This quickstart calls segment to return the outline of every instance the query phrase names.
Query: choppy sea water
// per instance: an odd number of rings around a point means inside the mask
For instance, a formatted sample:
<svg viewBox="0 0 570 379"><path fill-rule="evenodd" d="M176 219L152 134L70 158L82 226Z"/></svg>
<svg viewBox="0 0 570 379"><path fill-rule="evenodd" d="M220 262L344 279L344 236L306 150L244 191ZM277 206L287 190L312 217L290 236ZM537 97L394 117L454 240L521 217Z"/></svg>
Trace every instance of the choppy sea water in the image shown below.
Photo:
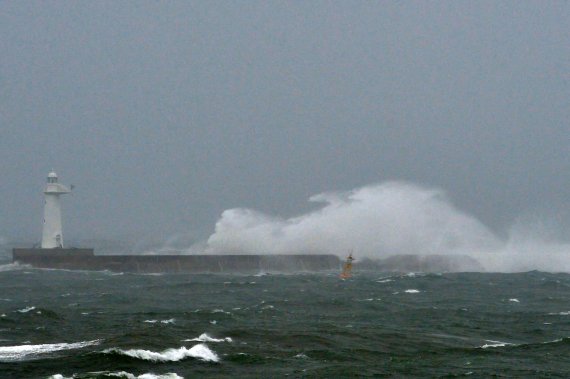
<svg viewBox="0 0 570 379"><path fill-rule="evenodd" d="M5 378L245 378L440 377L570 377L570 275L533 272L514 274L464 273L441 274L356 272L352 279L341 281L336 273L243 276L170 274L148 275L35 269L9 264L0 266L0 377Z"/></svg>

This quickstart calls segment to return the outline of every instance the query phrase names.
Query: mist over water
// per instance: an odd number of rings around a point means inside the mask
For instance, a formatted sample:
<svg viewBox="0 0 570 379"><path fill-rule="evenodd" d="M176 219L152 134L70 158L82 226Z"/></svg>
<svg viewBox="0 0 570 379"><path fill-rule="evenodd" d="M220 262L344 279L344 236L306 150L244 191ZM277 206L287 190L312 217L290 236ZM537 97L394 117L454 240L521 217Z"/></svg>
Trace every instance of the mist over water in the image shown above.
<svg viewBox="0 0 570 379"><path fill-rule="evenodd" d="M417 254L468 255L479 261L486 270L507 272L535 270L550 271L570 271L570 245L534 236L533 226L515 225L507 239L501 239L474 217L463 212L453 205L442 190L401 182L387 182L354 189L350 191L322 193L311 197L309 201L323 203L321 208L296 217L286 219L269 215L245 208L237 208L224 211L216 224L215 231L207 240L205 251L212 254L228 253L239 254L272 254L303 253L322 254L329 253L344 256L352 249L359 258L369 257L374 259L403 254Z"/></svg>

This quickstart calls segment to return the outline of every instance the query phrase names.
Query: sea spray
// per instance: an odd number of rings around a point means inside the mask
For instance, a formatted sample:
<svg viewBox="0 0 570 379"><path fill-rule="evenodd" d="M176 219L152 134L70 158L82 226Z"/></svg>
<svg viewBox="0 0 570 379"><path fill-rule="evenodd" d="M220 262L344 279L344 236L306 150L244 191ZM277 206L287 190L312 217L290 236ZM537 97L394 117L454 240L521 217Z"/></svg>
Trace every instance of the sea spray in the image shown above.
<svg viewBox="0 0 570 379"><path fill-rule="evenodd" d="M277 254L299 253L318 254L331 253L343 257L350 251L355 251L359 259L366 258L379 259L397 255L467 255L479 261L484 270L496 272L517 272L533 270L556 272L570 272L570 243L562 240L558 222L543 218L538 222L525 219L515 221L507 238L501 239L477 219L457 209L442 190L401 182L388 182L354 189L347 192L328 192L311 197L309 201L323 203L321 208L296 217L286 219L272 216L251 209L237 208L224 211L216 224L215 231L208 239L206 244L194 245L188 249L188 253Z"/></svg>
<svg viewBox="0 0 570 379"><path fill-rule="evenodd" d="M474 218L461 212L451 204L443 191L401 182L388 182L355 189L347 192L324 193L311 197L310 201L323 203L322 208L297 217L286 219L271 216L249 209L239 208L226 210L216 224L215 232L208 238L206 251L210 253L255 253L259 254L298 253L333 253L341 256L351 249L357 252L359 257L380 258L400 254L470 254L498 249L501 243L488 228Z"/></svg>

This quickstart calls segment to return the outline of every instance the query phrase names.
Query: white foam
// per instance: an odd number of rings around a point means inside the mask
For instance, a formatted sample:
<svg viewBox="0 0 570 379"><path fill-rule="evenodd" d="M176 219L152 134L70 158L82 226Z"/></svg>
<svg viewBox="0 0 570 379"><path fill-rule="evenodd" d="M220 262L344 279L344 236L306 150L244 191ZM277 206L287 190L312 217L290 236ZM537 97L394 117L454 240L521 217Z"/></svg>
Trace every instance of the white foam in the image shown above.
<svg viewBox="0 0 570 379"><path fill-rule="evenodd" d="M385 279L383 280L378 280L377 283L386 283L394 281L391 279Z"/></svg>
<svg viewBox="0 0 570 379"><path fill-rule="evenodd" d="M191 339L187 339L183 341L187 341L206 342L231 342L233 341L231 337L227 337L219 339L214 338L205 333L204 333L199 336L199 337Z"/></svg>
<svg viewBox="0 0 570 379"><path fill-rule="evenodd" d="M542 344L548 344L561 342L565 339L563 338L558 338L560 339L556 339L551 341L542 342Z"/></svg>
<svg viewBox="0 0 570 379"><path fill-rule="evenodd" d="M99 372L91 372L88 374L100 375L104 375L105 377L109 377L129 379L185 379L175 373L158 374L150 373L141 374L137 376L133 374L124 371L112 372L103 371ZM77 376L65 377L60 374L54 374L46 379L73 379Z"/></svg>
<svg viewBox="0 0 570 379"><path fill-rule="evenodd" d="M570 315L570 311L566 311L568 312L551 313L547 314L550 315L560 315L565 316Z"/></svg>
<svg viewBox="0 0 570 379"><path fill-rule="evenodd" d="M294 358L303 359L307 359L309 358L306 354L302 353L300 353L296 355L295 354Z"/></svg>
<svg viewBox="0 0 570 379"><path fill-rule="evenodd" d="M6 346L0 347L0 362L17 361L40 354L44 354L64 350L78 349L99 344L100 340L95 340L91 341L86 341L74 343L43 344L37 345L28 345Z"/></svg>
<svg viewBox="0 0 570 379"><path fill-rule="evenodd" d="M190 357L197 358L206 361L218 362L219 358L216 353L211 350L204 344L198 344L189 349L183 346L177 349L172 348L159 352L154 352L149 350L137 349L123 350L115 348L103 350L104 353L114 353L148 361L157 362L171 362L178 361Z"/></svg>
<svg viewBox="0 0 570 379"><path fill-rule="evenodd" d="M231 312L224 311L223 309L215 309L210 313L218 313L231 314Z"/></svg>
<svg viewBox="0 0 570 379"><path fill-rule="evenodd" d="M420 291L416 289L408 289L404 291L407 293L419 293Z"/></svg>
<svg viewBox="0 0 570 379"><path fill-rule="evenodd" d="M514 345L514 344L506 342L490 340L485 340L491 344L485 344L481 346L479 347L483 349L491 348L509 346Z"/></svg>
<svg viewBox="0 0 570 379"><path fill-rule="evenodd" d="M1 265L0 266L0 272L15 271L15 270L30 269L31 267L32 266L25 264L21 264L17 262L16 263L12 263Z"/></svg>
<svg viewBox="0 0 570 379"><path fill-rule="evenodd" d="M163 320L147 320L143 321L146 323L150 323L154 324L155 323L159 323L157 322L164 324L173 324L175 321L175 319L173 318L169 319Z"/></svg>
<svg viewBox="0 0 570 379"><path fill-rule="evenodd" d="M509 302L514 302L519 303L520 301L519 300L515 298L511 298L510 300L509 298Z"/></svg>
<svg viewBox="0 0 570 379"><path fill-rule="evenodd" d="M31 311L37 308L34 307L36 306L29 306L31 307L22 308L24 309L17 310L17 312L22 313L26 313Z"/></svg>
<svg viewBox="0 0 570 379"><path fill-rule="evenodd" d="M106 376L113 377L123 378L128 379L185 379L175 373L158 374L148 373L142 374L138 376L132 374L124 371L119 371L121 372L116 372L106 373Z"/></svg>

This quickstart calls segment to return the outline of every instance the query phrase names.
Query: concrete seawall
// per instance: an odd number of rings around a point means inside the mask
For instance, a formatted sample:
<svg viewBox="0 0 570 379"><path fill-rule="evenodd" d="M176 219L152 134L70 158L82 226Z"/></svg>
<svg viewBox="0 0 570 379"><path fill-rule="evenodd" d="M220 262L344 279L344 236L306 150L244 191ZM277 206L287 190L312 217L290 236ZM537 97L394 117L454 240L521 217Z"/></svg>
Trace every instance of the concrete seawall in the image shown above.
<svg viewBox="0 0 570 379"><path fill-rule="evenodd" d="M107 270L117 272L151 273L174 272L205 273L247 273L270 272L292 272L334 270L339 270L341 262L336 255L304 255L300 254L292 255L95 255L93 249L72 249L68 248L58 249L35 249L15 248L13 252L13 261L39 268L82 270Z"/></svg>

